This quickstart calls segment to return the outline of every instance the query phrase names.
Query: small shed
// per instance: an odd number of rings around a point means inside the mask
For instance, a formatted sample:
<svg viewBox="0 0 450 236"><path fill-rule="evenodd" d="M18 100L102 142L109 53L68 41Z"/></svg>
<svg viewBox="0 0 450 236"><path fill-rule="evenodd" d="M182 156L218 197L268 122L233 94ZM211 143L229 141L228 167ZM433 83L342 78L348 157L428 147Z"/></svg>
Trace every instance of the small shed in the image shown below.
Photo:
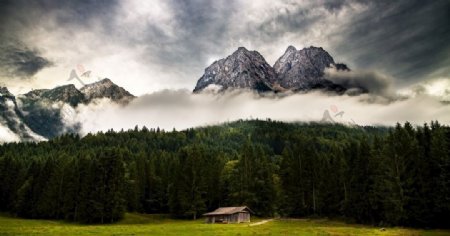
<svg viewBox="0 0 450 236"><path fill-rule="evenodd" d="M246 206L241 206L237 207L222 207L215 210L215 211L204 214L202 215L207 217L206 222L207 223L217 223L215 222L224 223L233 223L250 222L250 216L253 211L249 208Z"/></svg>

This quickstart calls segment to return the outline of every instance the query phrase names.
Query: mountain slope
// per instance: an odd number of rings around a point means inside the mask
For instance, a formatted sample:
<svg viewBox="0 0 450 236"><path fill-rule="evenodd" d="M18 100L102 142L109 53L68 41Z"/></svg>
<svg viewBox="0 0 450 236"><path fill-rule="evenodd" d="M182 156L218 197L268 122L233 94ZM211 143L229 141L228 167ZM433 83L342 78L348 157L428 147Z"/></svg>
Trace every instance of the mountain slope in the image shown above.
<svg viewBox="0 0 450 236"><path fill-rule="evenodd" d="M18 107L15 96L10 93L6 87L0 87L0 143L6 141L40 141L46 139L37 134L29 127L24 123L24 119L21 112Z"/></svg>
<svg viewBox="0 0 450 236"><path fill-rule="evenodd" d="M113 101L117 102L128 101L134 98L134 95L133 95L123 88L115 84L109 79L106 78L98 82L86 85L79 90L85 97L88 102L89 102L95 99L107 98Z"/></svg>
<svg viewBox="0 0 450 236"><path fill-rule="evenodd" d="M18 111L21 115L21 122L36 133L46 138L52 138L70 132L75 133L79 131L81 126L76 119L76 107L81 104L88 104L98 99L109 99L114 102L123 103L128 102L135 97L123 88L118 86L108 79L105 79L98 82L86 85L79 90L72 84L61 86L51 89L47 89L33 90L23 95L19 95L17 103Z"/></svg>
<svg viewBox="0 0 450 236"><path fill-rule="evenodd" d="M284 54L278 59L274 65L274 69L277 74L277 82L282 88L297 91L305 91L317 88L322 88L334 90L344 89L323 78L326 68L334 67L345 68L349 69L343 64L337 66L330 54L320 47L311 47L300 50L296 50L294 46L289 46Z"/></svg>
<svg viewBox="0 0 450 236"><path fill-rule="evenodd" d="M58 136L68 132L77 132L81 125L73 122L75 113L75 107L82 103L86 103L87 101L84 94L79 91L73 84L60 86L52 89L33 90L25 94L18 96L18 104L24 118L24 123L37 133L47 138L50 138Z"/></svg>
<svg viewBox="0 0 450 236"><path fill-rule="evenodd" d="M268 91L272 90L271 84L275 78L275 73L272 67L267 63L262 55L255 51L248 51L245 47L241 47L231 55L224 59L215 62L205 69L204 75L199 79L193 92L199 92L207 88L212 85L219 87L219 90L224 90L234 88L238 88L242 89L247 88L259 91Z"/></svg>
<svg viewBox="0 0 450 236"><path fill-rule="evenodd" d="M70 85L65 85L54 88L55 89L48 90L42 93L41 98L42 99L47 99L54 102L61 102L69 104L72 106L75 106L86 101L85 95L78 90L73 84L68 84Z"/></svg>

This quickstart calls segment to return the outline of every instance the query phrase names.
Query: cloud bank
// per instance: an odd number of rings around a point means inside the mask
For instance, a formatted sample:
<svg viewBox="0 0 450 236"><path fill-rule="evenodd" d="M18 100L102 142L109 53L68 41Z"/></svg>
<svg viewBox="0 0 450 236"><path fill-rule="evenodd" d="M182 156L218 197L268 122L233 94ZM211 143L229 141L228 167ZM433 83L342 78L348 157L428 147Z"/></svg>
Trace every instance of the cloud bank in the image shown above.
<svg viewBox="0 0 450 236"><path fill-rule="evenodd" d="M38 72L43 69L52 65L52 63L47 59L40 56L40 52L36 50L32 50L23 45L19 44L9 44L5 43L0 45L0 76L12 78L18 78L27 79L33 76Z"/></svg>
<svg viewBox="0 0 450 236"><path fill-rule="evenodd" d="M393 78L375 71L361 71L357 70L349 71L340 71L333 68L327 68L325 71L325 78L337 84L341 85L346 88L356 88L354 89L350 89L347 93L355 95L362 93L369 93L372 95L380 96L389 99L396 99L395 91L393 87Z"/></svg>
<svg viewBox="0 0 450 236"><path fill-rule="evenodd" d="M286 96L282 96L271 94L260 95L249 91L234 91L221 94L208 93L200 94L194 94L186 90L166 90L145 95L136 99L127 106L112 104L105 100L100 101L96 105L82 106L77 109L77 114L73 119L83 124L82 135L90 132L105 131L112 128L116 130L132 128L136 125L152 128L160 127L167 130L182 129L207 125L212 125L239 119L271 119L289 122L302 121L306 122L313 121L320 121L323 117L324 111L329 110L331 116L343 111L344 115L333 118L338 122L347 124L354 123L361 125L393 125L397 122L409 121L415 124L420 124L438 119L441 123L450 124L450 106L442 103L434 97L424 94L408 99L394 101L388 104L380 103L367 103L368 94L357 96L330 96L319 92L304 94L294 94Z"/></svg>
<svg viewBox="0 0 450 236"><path fill-rule="evenodd" d="M426 81L412 85L410 88L401 90L400 89L399 93L406 96L412 97L424 95L432 96L438 98L440 101L448 103L450 102L450 80L446 78L439 78L435 79Z"/></svg>

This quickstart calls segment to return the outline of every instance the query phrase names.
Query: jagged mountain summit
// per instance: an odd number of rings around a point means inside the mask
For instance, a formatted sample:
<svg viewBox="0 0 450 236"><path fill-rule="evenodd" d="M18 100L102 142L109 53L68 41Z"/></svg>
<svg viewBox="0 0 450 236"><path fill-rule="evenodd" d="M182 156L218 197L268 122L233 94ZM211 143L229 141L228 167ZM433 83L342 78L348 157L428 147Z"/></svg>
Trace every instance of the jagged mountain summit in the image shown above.
<svg viewBox="0 0 450 236"><path fill-rule="evenodd" d="M76 88L73 84L59 86L53 89L34 90L24 95L26 98L37 99L41 100L46 99L53 102L62 102L70 104L71 106L75 106L80 103L86 101L85 95Z"/></svg>
<svg viewBox="0 0 450 236"><path fill-rule="evenodd" d="M311 47L298 50L294 46L289 46L284 54L274 63L274 69L277 75L276 81L282 88L295 91L306 91L317 88L322 88L340 92L346 89L323 78L325 73L324 72L326 68L334 67L341 70L349 70L345 64L336 64L330 54L321 47Z"/></svg>
<svg viewBox="0 0 450 236"><path fill-rule="evenodd" d="M72 106L76 106L81 103L88 103L96 99L106 98L116 102L127 102L136 97L123 88L115 84L110 80L110 79L106 78L104 79L84 86L78 90L73 84L59 86L55 88L51 89L45 89L33 90L21 96L25 99L38 100L48 100L54 102L62 102L70 104Z"/></svg>
<svg viewBox="0 0 450 236"><path fill-rule="evenodd" d="M211 87L218 87L220 91L228 89L252 89L260 92L269 91L280 92L288 90L293 91L308 91L314 89L322 89L342 93L347 89L324 78L326 68L334 67L339 70L350 70L345 64L335 63L331 55L322 48L313 46L299 50L290 45L285 52L276 62L272 68L266 61L263 56L256 51L250 51L242 47L226 58L215 62L205 69L204 75L199 79L193 92L199 92Z"/></svg>
<svg viewBox="0 0 450 236"><path fill-rule="evenodd" d="M233 54L224 59L215 62L205 69L204 75L199 79L193 92L199 92L211 86L216 86L220 90L225 90L231 88L239 88L243 89L245 88L254 89L260 91L268 91L272 90L272 84L276 76L274 69L269 65L261 54L256 51L250 51L243 47L239 47Z"/></svg>
<svg viewBox="0 0 450 236"><path fill-rule="evenodd" d="M13 141L36 141L43 140L57 136L69 132L78 132L81 126L73 117L76 113L76 107L81 104L89 104L98 99L107 99L122 104L127 103L136 97L123 88L115 84L110 79L103 79L103 80L90 84L78 89L72 84L60 86L52 89L44 89L34 90L16 97L5 88L0 88L0 142L4 140ZM8 137L2 138L7 135Z"/></svg>
<svg viewBox="0 0 450 236"><path fill-rule="evenodd" d="M81 88L80 91L85 97L86 101L91 101L95 99L103 98L107 98L113 101L118 102L127 102L136 97L123 88L115 84L110 80L110 79L106 78L102 80L92 84L88 84Z"/></svg>

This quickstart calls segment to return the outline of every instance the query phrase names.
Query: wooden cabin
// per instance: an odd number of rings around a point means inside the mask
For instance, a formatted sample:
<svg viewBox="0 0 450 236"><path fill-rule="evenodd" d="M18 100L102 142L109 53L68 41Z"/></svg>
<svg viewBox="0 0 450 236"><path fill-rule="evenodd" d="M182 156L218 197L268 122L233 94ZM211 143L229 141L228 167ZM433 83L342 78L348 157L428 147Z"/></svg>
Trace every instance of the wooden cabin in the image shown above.
<svg viewBox="0 0 450 236"><path fill-rule="evenodd" d="M250 222L250 216L253 211L249 208L245 206L240 206L238 207L222 207L215 210L215 211L204 214L202 215L207 217L206 222L207 223L233 223Z"/></svg>

